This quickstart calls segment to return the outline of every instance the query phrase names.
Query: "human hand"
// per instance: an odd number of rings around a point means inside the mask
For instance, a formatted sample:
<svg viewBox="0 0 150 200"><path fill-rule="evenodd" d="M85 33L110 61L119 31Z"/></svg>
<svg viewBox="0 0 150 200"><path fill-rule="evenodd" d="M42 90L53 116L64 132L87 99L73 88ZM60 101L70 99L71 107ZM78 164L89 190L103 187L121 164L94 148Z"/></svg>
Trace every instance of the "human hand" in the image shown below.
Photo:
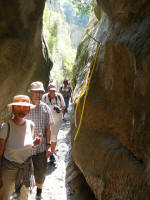
<svg viewBox="0 0 150 200"><path fill-rule="evenodd" d="M48 145L47 147L46 150L46 157L49 158L51 154L52 154L51 149Z"/></svg>
<svg viewBox="0 0 150 200"><path fill-rule="evenodd" d="M37 135L33 141L33 147L34 147L38 146L41 142L41 134L38 135L38 137Z"/></svg>

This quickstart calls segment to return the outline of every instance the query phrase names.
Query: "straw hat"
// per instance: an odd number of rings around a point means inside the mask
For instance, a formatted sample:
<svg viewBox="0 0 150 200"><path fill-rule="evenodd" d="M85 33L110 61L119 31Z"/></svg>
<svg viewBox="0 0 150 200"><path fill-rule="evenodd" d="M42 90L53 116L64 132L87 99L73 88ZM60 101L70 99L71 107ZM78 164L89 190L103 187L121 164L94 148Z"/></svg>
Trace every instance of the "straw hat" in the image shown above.
<svg viewBox="0 0 150 200"><path fill-rule="evenodd" d="M8 108L12 108L13 105L19 106L23 106L30 107L32 109L36 107L37 106L30 103L30 98L26 95L16 95L15 97L14 95L13 102L13 103L8 104Z"/></svg>
<svg viewBox="0 0 150 200"><path fill-rule="evenodd" d="M45 92L44 87L42 82L38 81L34 82L33 81L30 85L30 90L29 88L28 92L33 91L41 91Z"/></svg>

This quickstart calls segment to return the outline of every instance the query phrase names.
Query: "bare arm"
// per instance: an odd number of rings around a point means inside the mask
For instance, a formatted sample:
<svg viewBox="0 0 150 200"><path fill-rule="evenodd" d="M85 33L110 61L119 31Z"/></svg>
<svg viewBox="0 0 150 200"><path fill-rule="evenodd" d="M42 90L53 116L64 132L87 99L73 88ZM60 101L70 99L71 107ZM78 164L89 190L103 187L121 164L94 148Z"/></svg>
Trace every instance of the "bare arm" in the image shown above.
<svg viewBox="0 0 150 200"><path fill-rule="evenodd" d="M5 145L5 141L7 140L1 139L0 140L0 191L3 185L2 180L2 158L4 150Z"/></svg>
<svg viewBox="0 0 150 200"><path fill-rule="evenodd" d="M48 145L50 143L50 139L51 135L50 125L45 127L46 131L46 141Z"/></svg>
<svg viewBox="0 0 150 200"><path fill-rule="evenodd" d="M50 140L51 134L50 125L45 127L46 131L46 143L49 144L50 144ZM49 157L50 155L50 149L49 151L50 146L47 146L46 149L46 156Z"/></svg>
<svg viewBox="0 0 150 200"><path fill-rule="evenodd" d="M34 137L34 127L35 126L31 125L31 132L33 139Z"/></svg>

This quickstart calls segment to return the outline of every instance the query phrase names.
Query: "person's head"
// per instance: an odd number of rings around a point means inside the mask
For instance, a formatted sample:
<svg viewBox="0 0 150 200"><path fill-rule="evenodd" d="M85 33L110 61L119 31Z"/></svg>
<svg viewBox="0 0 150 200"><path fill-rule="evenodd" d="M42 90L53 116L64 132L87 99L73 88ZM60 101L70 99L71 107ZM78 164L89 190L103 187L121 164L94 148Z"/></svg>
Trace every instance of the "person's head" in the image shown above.
<svg viewBox="0 0 150 200"><path fill-rule="evenodd" d="M20 118L24 118L28 113L29 115L30 109L36 108L34 107L36 106L30 103L30 98L26 95L16 95L15 97L14 95L13 102L9 104L8 103L8 108L11 108L12 109L12 113L13 113L15 117Z"/></svg>
<svg viewBox="0 0 150 200"><path fill-rule="evenodd" d="M34 102L32 103L39 102L40 102L41 99L44 92L45 92L44 87L42 82L38 81L34 82L33 81L30 85L30 87L28 91L30 93L32 101Z"/></svg>
<svg viewBox="0 0 150 200"><path fill-rule="evenodd" d="M49 83L48 88L48 92L51 99L55 98L55 93L57 89L56 88L56 84L54 83Z"/></svg>
<svg viewBox="0 0 150 200"><path fill-rule="evenodd" d="M66 86L68 85L68 79L64 79L63 83L65 87Z"/></svg>

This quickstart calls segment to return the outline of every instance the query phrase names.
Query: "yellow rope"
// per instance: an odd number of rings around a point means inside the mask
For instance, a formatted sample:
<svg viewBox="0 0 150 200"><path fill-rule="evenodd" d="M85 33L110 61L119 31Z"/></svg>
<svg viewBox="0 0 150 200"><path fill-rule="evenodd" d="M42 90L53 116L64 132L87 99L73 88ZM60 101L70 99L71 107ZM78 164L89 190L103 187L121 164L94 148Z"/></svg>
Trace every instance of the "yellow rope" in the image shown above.
<svg viewBox="0 0 150 200"><path fill-rule="evenodd" d="M85 95L83 104L82 109L80 120L78 128L74 138L74 142L75 141L78 135L81 125L83 118L84 111L86 99L88 94L89 87L91 80L95 67L98 55L100 48L101 45L99 45L93 58L88 68L88 70L85 77L84 82L82 87L81 92L78 99L77 104L75 111L75 127L77 127L76 117L77 113L78 106L82 95L84 90L85 84L87 80L89 71L92 65L93 59L94 61L94 62L91 72L87 86L87 87Z"/></svg>

